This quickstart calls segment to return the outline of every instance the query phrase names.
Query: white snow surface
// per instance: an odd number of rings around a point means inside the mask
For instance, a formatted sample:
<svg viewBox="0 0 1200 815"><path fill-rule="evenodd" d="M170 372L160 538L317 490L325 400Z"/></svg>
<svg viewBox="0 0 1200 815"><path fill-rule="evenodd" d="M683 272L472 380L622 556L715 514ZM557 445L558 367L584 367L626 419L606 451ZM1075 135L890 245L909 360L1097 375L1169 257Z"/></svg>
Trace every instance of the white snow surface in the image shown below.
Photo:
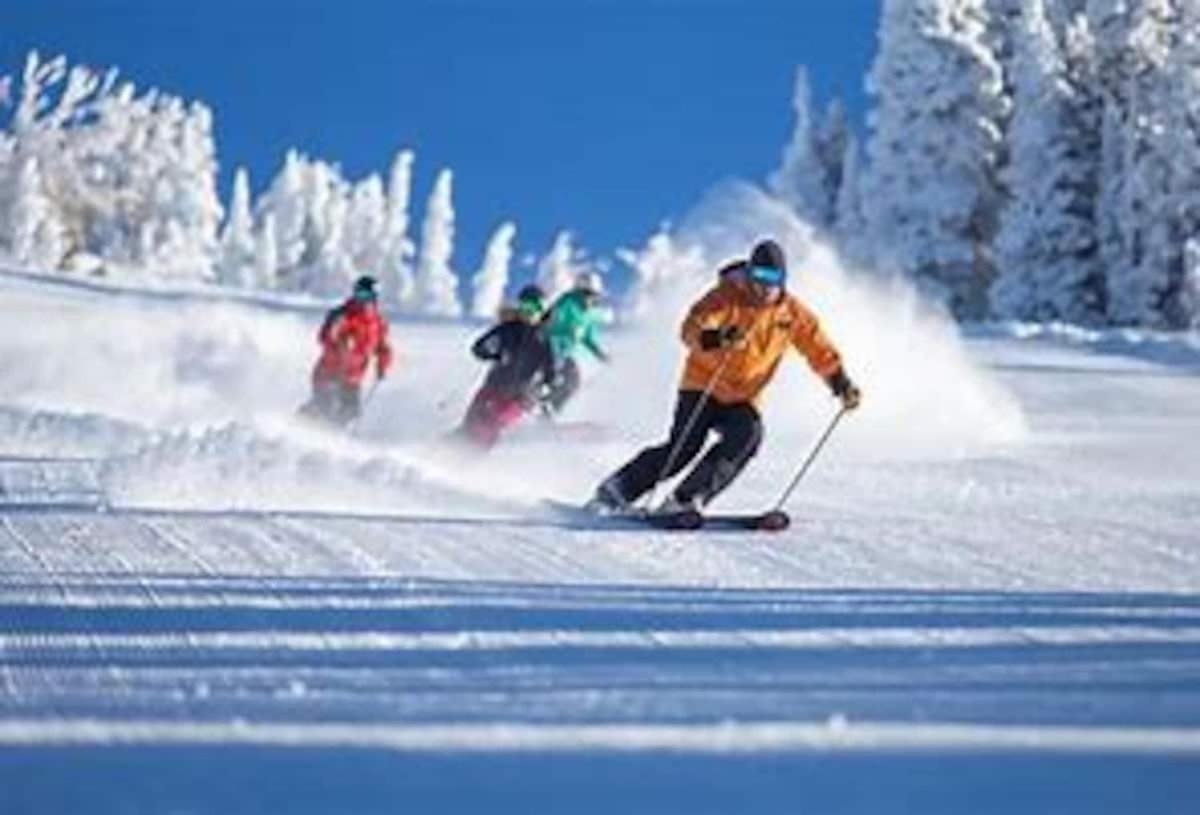
<svg viewBox="0 0 1200 815"><path fill-rule="evenodd" d="M486 460L454 454L437 440L455 424L480 374L465 348L480 325L396 322L399 362L349 439L298 424L320 315L275 304L65 288L14 275L0 281L0 812L617 812L1194 812L1200 797L1200 357L1194 339L1010 326L959 334L953 327L851 279L818 256L804 284L867 394L863 409L845 421L791 503L794 526L782 535L660 532L597 527L546 509L542 499L580 500L617 464L665 431L680 359L673 323L608 334L616 364L592 369L569 418L604 424L604 440L560 438L535 425L521 428ZM769 395L765 448L718 508L760 508L774 499L834 410L824 387L793 361ZM99 509L63 504L99 484Z"/></svg>

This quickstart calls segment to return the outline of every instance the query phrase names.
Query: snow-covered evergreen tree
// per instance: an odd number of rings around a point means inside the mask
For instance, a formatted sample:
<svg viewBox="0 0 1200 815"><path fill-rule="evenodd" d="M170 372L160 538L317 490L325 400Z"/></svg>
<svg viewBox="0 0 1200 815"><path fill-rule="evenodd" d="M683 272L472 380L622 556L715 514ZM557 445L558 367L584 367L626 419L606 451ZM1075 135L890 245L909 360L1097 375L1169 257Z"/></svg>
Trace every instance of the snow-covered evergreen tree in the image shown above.
<svg viewBox="0 0 1200 815"><path fill-rule="evenodd" d="M1188 326L1194 318L1186 272L1187 227L1178 210L1180 200L1188 198L1185 167L1193 163L1199 146L1189 134L1186 120L1171 121L1184 98L1196 92L1189 86L1189 71L1179 68L1186 60L1184 13L1194 19L1193 4L1179 0L1090 0L1087 11L1096 31L1100 83L1105 107L1104 158L1102 200L1106 209L1101 248L1107 274L1110 321L1119 324L1171 327ZM1181 125L1185 134L1181 139L1175 135Z"/></svg>
<svg viewBox="0 0 1200 815"><path fill-rule="evenodd" d="M963 317L978 317L986 311L987 291L994 273L990 253L1000 205L997 175L1007 106L1000 67L989 46L989 18L984 0L885 0L880 32L880 48L867 85L877 102L868 149L871 163L865 198L876 266L909 276Z"/></svg>
<svg viewBox="0 0 1200 815"><path fill-rule="evenodd" d="M842 176L839 183L835 207L834 237L839 251L843 257L855 264L870 264L870 254L862 193L861 155L858 141L852 133L848 133L842 161Z"/></svg>
<svg viewBox="0 0 1200 815"><path fill-rule="evenodd" d="M416 275L418 309L421 313L434 316L459 317L463 312L458 296L458 278L449 266L454 246L455 216L452 199L452 171L444 168L438 175L427 203Z"/></svg>
<svg viewBox="0 0 1200 815"><path fill-rule="evenodd" d="M342 178L338 169L322 163L313 166L320 171L317 173L318 183L323 189L322 207L319 213L319 220L315 222L320 235L315 272L315 284L305 290L327 297L336 297L349 291L358 274L347 235L348 217L350 212L351 186Z"/></svg>
<svg viewBox="0 0 1200 815"><path fill-rule="evenodd" d="M816 147L823 171L824 200L826 208L826 227L836 224L838 202L845 175L845 165L849 149L854 138L844 104L838 99L833 99L827 108L818 136Z"/></svg>
<svg viewBox="0 0 1200 815"><path fill-rule="evenodd" d="M276 217L274 213L268 212L262 216L259 228L255 236L255 284L257 288L264 290L273 290L278 288L278 271L279 267L278 248L276 229Z"/></svg>
<svg viewBox="0 0 1200 815"><path fill-rule="evenodd" d="M1105 308L1102 271L1099 262L1095 205L1099 188L1099 105L1094 88L1094 62L1085 18L1079 18L1069 30L1064 48L1052 28L1044 0L1024 0L1013 38L1016 48L1011 60L1015 110L1009 133L1011 162L1005 174L1010 197L996 240L996 257L1000 275L991 291L993 313L1002 318L1096 323L1102 320Z"/></svg>
<svg viewBox="0 0 1200 815"><path fill-rule="evenodd" d="M828 204L825 185L825 172L817 148L817 127L813 120L811 87L806 69L802 66L797 69L793 97L793 108L795 120L792 138L784 150L780 167L773 172L768 180L768 188L786 203L803 219L814 226L821 227L828 224Z"/></svg>
<svg viewBox="0 0 1200 815"><path fill-rule="evenodd" d="M280 290L298 290L293 270L301 263L305 253L305 226L307 218L307 207L304 200L305 172L302 166L303 159L298 152L291 150L286 155L281 169L258 202L258 209L262 218L270 217L273 223L275 266L275 279Z"/></svg>
<svg viewBox="0 0 1200 815"><path fill-rule="evenodd" d="M799 67L796 74L793 102L795 122L792 138L784 150L780 167L773 172L768 180L768 188L786 203L806 222L818 229L826 229L833 225L841 181L846 144L850 134L844 108L836 99L832 102L823 121L819 123L814 121L811 89L806 68Z"/></svg>
<svg viewBox="0 0 1200 815"><path fill-rule="evenodd" d="M253 217L251 213L249 177L245 168L239 168L236 172L226 222L220 235L220 253L217 268L217 281L223 285L237 288L250 289L257 287L257 246L254 231Z"/></svg>
<svg viewBox="0 0 1200 815"><path fill-rule="evenodd" d="M55 205L45 190L37 158L29 155L18 163L13 174L13 187L8 214L0 222L8 225L6 240L10 254L18 264L40 271L52 271L58 268L64 258L65 250L64 231Z"/></svg>
<svg viewBox="0 0 1200 815"><path fill-rule="evenodd" d="M572 288L578 275L586 268L585 255L575 247L573 235L568 230L561 230L556 235L550 250L537 263L537 281L549 299L553 299Z"/></svg>
<svg viewBox="0 0 1200 815"><path fill-rule="evenodd" d="M273 216L276 243L277 287L284 291L309 293L325 297L339 296L348 290L358 271L347 242L347 218L350 210L351 186L336 167L320 161L314 161L294 151L290 151L281 170L259 202L260 217Z"/></svg>
<svg viewBox="0 0 1200 815"><path fill-rule="evenodd" d="M408 234L412 171L414 156L412 151L405 150L398 153L392 164L387 191L387 222L385 240L385 261L380 273L386 301L403 310L412 310L416 294L413 270L415 247Z"/></svg>
<svg viewBox="0 0 1200 815"><path fill-rule="evenodd" d="M351 277L368 274L376 278L382 286L381 296L385 304L393 301L396 293L388 288L395 283L389 277L390 265L389 261L387 235L387 203L382 180L376 173L350 186L344 217L344 225L341 242L352 269Z"/></svg>
<svg viewBox="0 0 1200 815"><path fill-rule="evenodd" d="M168 279L187 281L212 281L218 246L218 232L223 213L217 190L217 164L211 110L204 105L193 102L185 108L180 101L177 131L161 147L162 164L154 169L155 184L147 194L155 204L153 218L159 231L159 238L149 265ZM161 123L152 133L162 131Z"/></svg>
<svg viewBox="0 0 1200 815"><path fill-rule="evenodd" d="M191 281L211 278L221 209L216 193L216 168L211 115L206 107L154 91L139 96L131 83L118 83L115 70L102 76L80 66L69 67L64 57L44 62L36 52L28 56L10 127L15 154L36 159L42 182L58 214L67 255L89 254L104 258L106 274L122 273Z"/></svg>
<svg viewBox="0 0 1200 815"><path fill-rule="evenodd" d="M514 251L513 244L516 234L516 225L511 222L504 222L496 229L487 245L482 266L473 279L474 292L471 311L472 315L478 318L494 319L503 301L509 275L509 269Z"/></svg>
<svg viewBox="0 0 1200 815"><path fill-rule="evenodd" d="M1173 157L1171 191L1163 209L1171 224L1175 244L1164 260L1171 270L1172 288L1165 309L1166 322L1175 328L1200 327L1200 5L1190 2L1180 4L1178 39L1168 64L1166 84L1172 95L1166 110L1167 121L1162 136L1166 142L1165 155Z"/></svg>

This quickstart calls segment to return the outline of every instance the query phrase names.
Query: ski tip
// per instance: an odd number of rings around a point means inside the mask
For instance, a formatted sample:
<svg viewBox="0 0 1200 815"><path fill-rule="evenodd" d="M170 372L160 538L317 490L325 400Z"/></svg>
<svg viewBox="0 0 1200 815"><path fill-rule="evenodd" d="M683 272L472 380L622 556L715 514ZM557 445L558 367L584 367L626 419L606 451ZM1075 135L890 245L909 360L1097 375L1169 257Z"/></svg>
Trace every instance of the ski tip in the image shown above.
<svg viewBox="0 0 1200 815"><path fill-rule="evenodd" d="M789 515L782 510L771 510L760 517L758 523L758 528L765 531L783 531L790 527L791 520Z"/></svg>

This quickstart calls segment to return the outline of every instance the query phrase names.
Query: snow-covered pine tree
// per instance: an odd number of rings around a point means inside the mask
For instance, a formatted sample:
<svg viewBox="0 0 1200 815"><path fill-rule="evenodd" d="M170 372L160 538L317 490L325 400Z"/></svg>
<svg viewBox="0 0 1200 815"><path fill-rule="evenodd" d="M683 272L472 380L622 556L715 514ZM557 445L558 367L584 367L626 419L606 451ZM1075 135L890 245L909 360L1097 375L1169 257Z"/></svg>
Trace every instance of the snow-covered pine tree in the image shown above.
<svg viewBox="0 0 1200 815"><path fill-rule="evenodd" d="M1101 197L1107 212L1101 238L1109 298L1109 321L1117 324L1178 328L1193 322L1185 270L1186 228L1176 209L1179 200L1174 191L1182 185L1180 168L1193 162L1199 146L1173 134L1170 118L1182 99L1178 85L1188 84L1187 73L1174 70L1177 49L1183 48L1181 14L1191 6L1182 0L1089 0L1088 13L1096 32L1099 73L1105 108L1103 189Z"/></svg>
<svg viewBox="0 0 1200 815"><path fill-rule="evenodd" d="M351 263L353 277L363 274L369 274L378 280L382 288L381 296L385 305L393 302L396 293L388 287L395 282L388 279L389 263L387 240L387 204L382 180L376 173L350 186L342 238L344 253Z"/></svg>
<svg viewBox="0 0 1200 815"><path fill-rule="evenodd" d="M807 70L802 66L797 69L793 98L795 121L792 137L783 152L780 165L768 178L768 188L795 211L800 218L818 230L828 230L833 224L836 212L836 202L841 183L846 145L850 132L844 108L838 100L832 101L822 122L814 122L812 95Z"/></svg>
<svg viewBox="0 0 1200 815"><path fill-rule="evenodd" d="M547 297L552 300L572 288L578 274L583 270L582 253L574 246L572 234L565 229L557 233L550 249L537 263L537 280Z"/></svg>
<svg viewBox="0 0 1200 815"><path fill-rule="evenodd" d="M823 171L822 180L826 216L825 229L831 228L836 222L838 201L845 174L845 164L850 146L853 137L845 107L840 99L832 99L828 106L819 131L815 147Z"/></svg>
<svg viewBox="0 0 1200 815"><path fill-rule="evenodd" d="M192 281L211 278L221 208L216 192L216 169L211 114L202 104L185 104L181 99L154 90L139 96L131 83L118 84L115 70L101 76L80 66L69 67L63 57L44 62L35 51L28 56L11 125L16 152L37 159L43 185L59 215L69 255L91 254L105 259L105 272Z"/></svg>
<svg viewBox="0 0 1200 815"><path fill-rule="evenodd" d="M1166 108L1167 123L1162 135L1166 143L1165 154L1173 157L1171 190L1163 212L1170 220L1174 241L1170 253L1164 259L1170 269L1173 289L1167 299L1165 313L1167 324L1177 328L1200 327L1200 5L1189 2L1179 4L1179 36L1168 63L1166 85L1172 97Z"/></svg>
<svg viewBox="0 0 1200 815"><path fill-rule="evenodd" d="M459 317L463 312L458 296L458 278L449 266L454 246L455 216L452 199L452 170L444 169L439 172L426 207L416 277L418 309L421 313L432 316Z"/></svg>
<svg viewBox="0 0 1200 815"><path fill-rule="evenodd" d="M255 236L255 286L262 290L274 290L278 288L278 271L279 267L278 250L276 231L276 217L274 213L268 212L261 217L259 228Z"/></svg>
<svg viewBox="0 0 1200 815"><path fill-rule="evenodd" d="M224 213L217 190L217 165L211 109L195 101L185 107L180 99L172 118L177 124L172 140L159 151L160 164L153 169L153 187L146 190L145 195L153 204L159 239L148 262L163 278L192 282L213 280L218 247L218 231Z"/></svg>
<svg viewBox="0 0 1200 815"><path fill-rule="evenodd" d="M217 267L217 280L221 285L244 289L257 288L257 247L250 205L250 189L248 171L242 166L236 172L226 221L220 236L220 251Z"/></svg>
<svg viewBox="0 0 1200 815"><path fill-rule="evenodd" d="M321 208L316 212L318 218L309 222L317 226L317 259L313 275L314 283L305 290L326 297L339 296L350 290L358 272L350 252L347 230L348 219L350 211L351 187L342 177L339 169L320 161L313 164L315 184L323 191Z"/></svg>
<svg viewBox="0 0 1200 815"><path fill-rule="evenodd" d="M412 171L414 156L413 151L403 150L398 153L392 163L387 191L387 224L385 234L385 261L379 272L385 301L403 311L409 311L414 308L416 291L413 272L415 253L415 247L408 234Z"/></svg>
<svg viewBox="0 0 1200 815"><path fill-rule="evenodd" d="M794 127L791 139L784 149L780 165L768 178L768 188L795 211L802 219L818 228L827 226L829 222L828 200L825 183L825 172L817 147L817 127L813 119L811 89L807 69L802 66L796 72L793 97Z"/></svg>
<svg viewBox="0 0 1200 815"><path fill-rule="evenodd" d="M473 316L483 319L494 319L502 304L509 277L509 268L514 251L513 244L517 231L515 223L509 221L501 224L494 232L487 245L481 267L473 279L474 291L471 312Z"/></svg>
<svg viewBox="0 0 1200 815"><path fill-rule="evenodd" d="M7 245L9 253L18 264L35 270L48 272L56 270L64 259L65 249L64 231L55 205L45 190L38 160L35 156L27 156L18 161L12 176L12 189L10 195L3 196L9 200L9 209L0 219L0 236Z"/></svg>
<svg viewBox="0 0 1200 815"><path fill-rule="evenodd" d="M348 290L358 271L347 242L347 220L350 209L351 187L335 166L309 159L295 151L289 151L283 167L259 202L259 217L272 215L275 221L277 288L283 291L308 293L324 297L339 296Z"/></svg>
<svg viewBox="0 0 1200 815"><path fill-rule="evenodd" d="M1099 188L1100 110L1094 87L1094 61L1085 17L1078 18L1068 29L1066 46L1060 44L1047 15L1046 0L1025 0L1012 37L1015 48L1011 61L1014 104L1008 139L1011 159L1004 176L1010 197L996 239L996 258L999 275L991 291L992 313L1001 318L1041 321L1056 320L1093 324L1102 321L1105 309L1104 282L1098 254L1096 203Z"/></svg>
<svg viewBox="0 0 1200 815"><path fill-rule="evenodd" d="M870 264L870 253L862 191L861 155L858 141L851 131L847 136L842 163L842 176L839 183L835 205L834 238L840 254L847 260L857 265Z"/></svg>
<svg viewBox="0 0 1200 815"><path fill-rule="evenodd" d="M270 217L273 225L270 233L274 240L274 276L276 288L282 291L300 291L297 269L305 256L305 226L307 219L307 207L305 201L305 177L304 160L296 150L288 150L282 167L258 202L257 208L262 219ZM260 239L258 255L263 256L263 247ZM267 233L264 229L260 234L260 238Z"/></svg>
<svg viewBox="0 0 1200 815"><path fill-rule="evenodd" d="M963 317L980 317L987 311L987 291L994 273L990 251L1000 205L997 172L1007 106L1000 67L988 44L989 18L984 0L885 0L880 30L880 49L868 80L868 91L877 99L868 149L871 161L865 199L876 267L908 276Z"/></svg>

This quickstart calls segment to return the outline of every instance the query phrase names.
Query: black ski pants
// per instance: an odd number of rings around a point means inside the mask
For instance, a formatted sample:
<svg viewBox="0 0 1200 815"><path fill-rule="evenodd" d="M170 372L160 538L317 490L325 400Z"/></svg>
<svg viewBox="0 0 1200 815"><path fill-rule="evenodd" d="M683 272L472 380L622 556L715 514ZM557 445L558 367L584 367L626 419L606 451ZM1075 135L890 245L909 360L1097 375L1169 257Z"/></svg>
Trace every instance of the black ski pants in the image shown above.
<svg viewBox="0 0 1200 815"><path fill-rule="evenodd" d="M306 407L309 414L337 426L345 426L361 416L360 386L347 384L338 380L331 380L314 384L312 397Z"/></svg>
<svg viewBox="0 0 1200 815"><path fill-rule="evenodd" d="M554 412L560 412L568 401L575 395L581 384L581 375L578 363L571 356L556 361L555 379L550 385L550 391L547 402Z"/></svg>
<svg viewBox="0 0 1200 815"><path fill-rule="evenodd" d="M645 449L616 473L614 483L629 502L636 501L659 481L667 479L683 470L701 453L711 431L718 433L721 439L708 450L675 490L675 497L682 502L700 501L706 504L729 485L759 449L763 435L762 421L756 408L748 403L722 404L698 391L680 390L668 440L663 444Z"/></svg>

